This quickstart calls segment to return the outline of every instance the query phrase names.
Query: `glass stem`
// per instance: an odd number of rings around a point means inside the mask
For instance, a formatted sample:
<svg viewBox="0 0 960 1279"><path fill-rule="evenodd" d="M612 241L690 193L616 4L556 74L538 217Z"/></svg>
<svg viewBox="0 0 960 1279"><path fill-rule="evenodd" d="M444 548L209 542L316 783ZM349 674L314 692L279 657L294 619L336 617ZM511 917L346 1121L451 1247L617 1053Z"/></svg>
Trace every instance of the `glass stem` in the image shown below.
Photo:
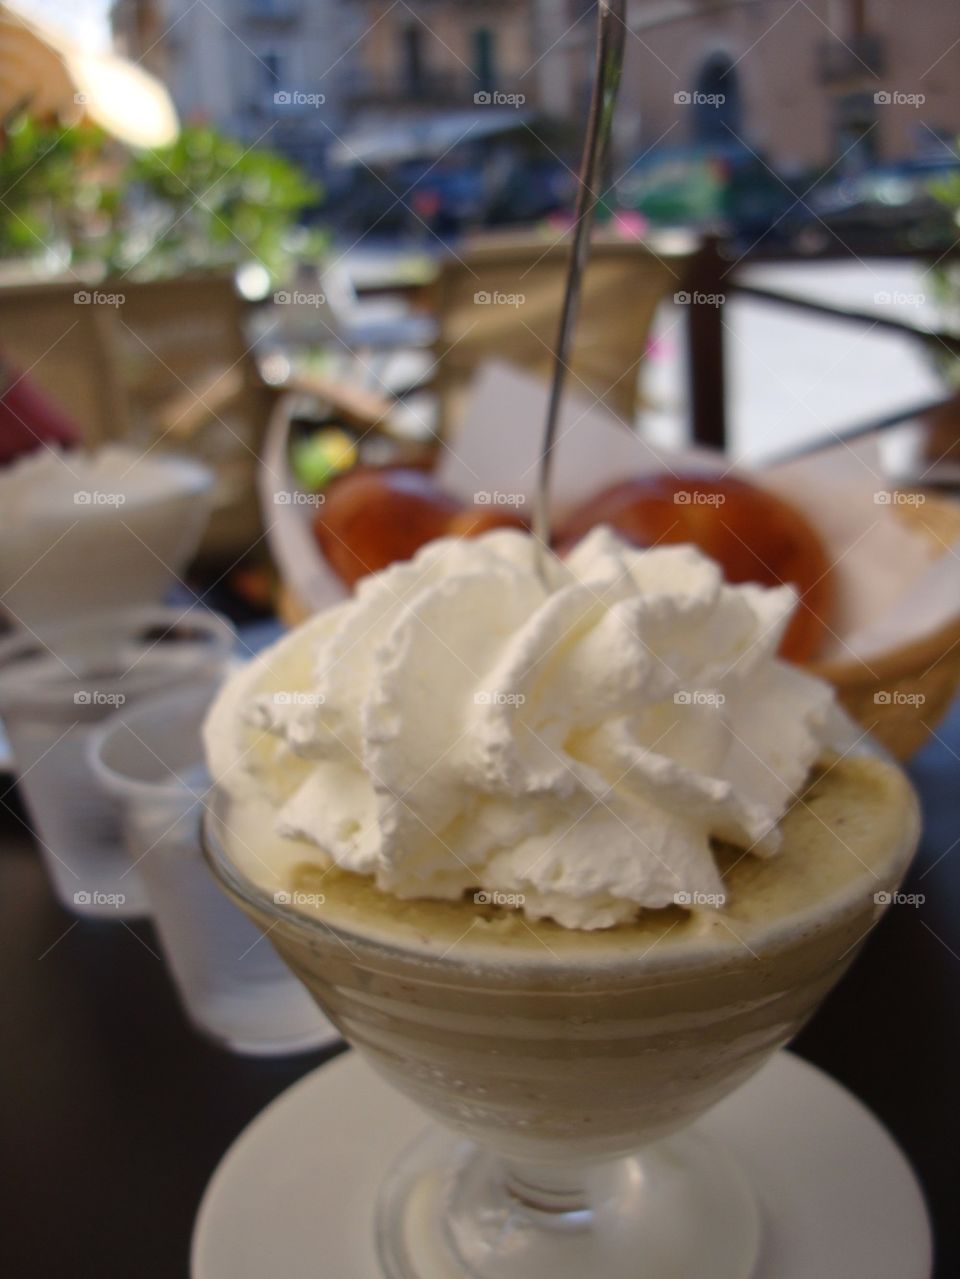
<svg viewBox="0 0 960 1279"><path fill-rule="evenodd" d="M511 1160L503 1160L504 1185L509 1194L526 1208L533 1211L551 1214L567 1214L587 1210L588 1202L584 1182L583 1169L578 1166L547 1166Z"/></svg>

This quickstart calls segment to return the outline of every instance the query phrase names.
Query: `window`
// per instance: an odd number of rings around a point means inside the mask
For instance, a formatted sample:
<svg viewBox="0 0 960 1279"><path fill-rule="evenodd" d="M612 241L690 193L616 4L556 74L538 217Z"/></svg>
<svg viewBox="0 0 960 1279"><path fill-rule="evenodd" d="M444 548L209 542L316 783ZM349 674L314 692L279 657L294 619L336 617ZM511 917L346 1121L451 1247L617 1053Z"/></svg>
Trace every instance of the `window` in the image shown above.
<svg viewBox="0 0 960 1279"><path fill-rule="evenodd" d="M725 52L713 52L702 63L696 79L696 96L694 100L694 128L695 140L700 143L729 142L742 134L742 117L738 75L735 65Z"/></svg>
<svg viewBox="0 0 960 1279"><path fill-rule="evenodd" d="M260 69L267 88L272 92L279 86L282 68L282 59L277 53L267 52L259 55Z"/></svg>
<svg viewBox="0 0 960 1279"><path fill-rule="evenodd" d="M423 32L420 24L411 24L405 28L402 35L404 87L410 94L416 94L422 90L424 75L423 42Z"/></svg>
<svg viewBox="0 0 960 1279"><path fill-rule="evenodd" d="M496 88L495 50L495 41L493 32L487 28L480 28L473 33L473 67L477 82L477 89L488 92Z"/></svg>

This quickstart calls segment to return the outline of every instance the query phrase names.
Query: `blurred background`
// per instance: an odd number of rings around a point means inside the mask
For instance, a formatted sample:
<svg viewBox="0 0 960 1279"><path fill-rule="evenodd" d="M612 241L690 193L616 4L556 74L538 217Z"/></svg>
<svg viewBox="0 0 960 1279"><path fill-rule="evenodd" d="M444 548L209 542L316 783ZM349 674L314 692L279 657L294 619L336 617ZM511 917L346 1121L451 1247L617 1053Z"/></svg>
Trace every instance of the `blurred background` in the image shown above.
<svg viewBox="0 0 960 1279"><path fill-rule="evenodd" d="M563 263L532 277L571 226L579 145L592 74L594 5L576 0L423 4L280 0L19 1L3 8L0 72L0 360L72 419L85 440L132 439L140 447L187 446L217 468L216 514L203 550L222 562L262 532L250 512L251 465L279 389L305 394L297 414L428 446L457 420L457 390L494 346L533 368L552 340L552 313L535 314ZM625 73L599 218L615 271L631 281L631 311L618 315L608 295L592 339L620 360L616 386L584 355L586 386L652 441L676 446L691 438L749 461L934 409L956 384L960 286L956 265L960 187L957 16L948 0L926 3L922 20L886 0L631 4ZM902 476L953 483L956 415L948 406L927 419L930 440L908 433L889 452ZM472 297L487 286L532 302L478 311ZM80 368L65 395L62 373ZM81 313L74 293L94 298Z"/></svg>
<svg viewBox="0 0 960 1279"><path fill-rule="evenodd" d="M207 790L198 727L219 679L289 624L345 595L354 582L331 500L350 476L377 480L364 516L386 564L501 497L515 523L535 467L519 464L540 426L568 256L597 28L590 0L15 0L0 3L0 719L0 897L11 913L1 932L17 1039L3 1092L20 1103L6 1126L20 1141L17 1214L37 1226L0 1243L3 1273L128 1275L181 1275L194 1211L215 1162L246 1120L336 1046L336 1036L208 881L196 837ZM623 77L568 380L568 401L590 434L580 458L620 445L712 460L763 483L771 465L804 461L809 520L827 544L839 603L870 617L855 634L833 615L825 652L811 658L861 724L906 761L924 802L927 836L910 885L920 908L892 909L866 957L798 1043L881 1114L917 1165L934 1208L943 1276L959 1273L953 1185L956 1139L943 1121L960 935L955 863L960 661L960 15L952 0L631 0ZM53 1137L58 1155L57 1231L47 1230ZM257 996L237 955L263 964ZM104 1188L120 1207L103 1229ZM750 531L762 559L769 528Z"/></svg>

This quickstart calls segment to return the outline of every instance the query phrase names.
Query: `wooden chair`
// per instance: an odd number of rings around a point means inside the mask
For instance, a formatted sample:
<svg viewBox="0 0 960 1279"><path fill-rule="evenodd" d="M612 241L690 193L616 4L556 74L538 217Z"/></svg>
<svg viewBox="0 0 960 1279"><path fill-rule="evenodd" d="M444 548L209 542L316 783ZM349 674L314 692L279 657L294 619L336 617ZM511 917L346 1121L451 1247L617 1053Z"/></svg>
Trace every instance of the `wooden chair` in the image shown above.
<svg viewBox="0 0 960 1279"><path fill-rule="evenodd" d="M444 436L455 422L466 387L478 366L491 357L507 360L537 374L549 377L569 252L569 240L547 242L540 233L489 233L467 241L462 250L445 260L435 287L439 329L435 385L439 398L439 430ZM639 405L638 376L657 304L682 288L692 249L687 243L672 247L600 233L595 238L585 279L568 386L572 392L595 395L613 413L632 425Z"/></svg>
<svg viewBox="0 0 960 1279"><path fill-rule="evenodd" d="M38 388L70 415L82 431L84 440L94 446L125 432L129 419L129 408L112 353L116 318L111 308L74 300L93 291L90 285L74 280L59 280L10 284L0 286L0 351L11 366L27 373Z"/></svg>
<svg viewBox="0 0 960 1279"><path fill-rule="evenodd" d="M74 279L0 284L0 351L11 366L30 371L31 379L73 418L89 446L122 441L140 450L185 452L211 466L217 478L214 514L200 555L213 561L232 560L260 538L263 526L254 490L264 434L279 391L300 391L326 403L345 420L376 431L388 419L394 402L357 382L311 374L293 377L277 388L261 379L246 328L247 302L237 293L231 272L189 275L156 281L109 280L97 283Z"/></svg>
<svg viewBox="0 0 960 1279"><path fill-rule="evenodd" d="M261 535L254 489L256 464L274 393L261 382L244 329L244 306L228 272L146 282L116 280L94 283L70 278L0 287L0 349L11 364L30 372L31 378L76 421L87 444L124 441L137 449L186 452L212 466L218 480L215 510L201 553L214 560L235 555Z"/></svg>

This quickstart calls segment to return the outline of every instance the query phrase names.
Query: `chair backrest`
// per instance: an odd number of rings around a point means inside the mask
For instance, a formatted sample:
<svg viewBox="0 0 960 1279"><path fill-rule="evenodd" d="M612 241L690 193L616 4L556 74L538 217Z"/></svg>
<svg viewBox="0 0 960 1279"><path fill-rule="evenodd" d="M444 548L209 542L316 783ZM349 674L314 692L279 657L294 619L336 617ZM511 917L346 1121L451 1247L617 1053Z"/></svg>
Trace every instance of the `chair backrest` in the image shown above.
<svg viewBox="0 0 960 1279"><path fill-rule="evenodd" d="M463 394L477 366L493 356L547 377L551 369L570 248L569 236L549 242L540 233L488 233L468 240L458 252L444 260L437 285L438 339L436 385L439 397L439 430L445 435L456 420ZM680 289L691 251L689 244L667 246L598 232L595 237L581 295L581 304L571 363L570 389L596 398L617 416L632 424L638 405L638 375L656 308L660 300Z"/></svg>
<svg viewBox="0 0 960 1279"><path fill-rule="evenodd" d="M261 383L244 329L244 303L237 293L230 272L142 282L118 280L95 285L68 280L0 286L0 350L11 364L25 370L78 423L89 445L122 440L144 450L155 448L186 452L212 466L217 476L217 504L203 551L215 557L236 553L258 536L260 528L253 487L259 450L273 396Z"/></svg>
<svg viewBox="0 0 960 1279"><path fill-rule="evenodd" d="M112 341L116 320L113 308L84 300L92 298L94 290L74 280L5 284L0 289L0 353L12 367L29 374L31 380L77 424L86 443L93 445L125 435L129 429L129 404L118 376Z"/></svg>

